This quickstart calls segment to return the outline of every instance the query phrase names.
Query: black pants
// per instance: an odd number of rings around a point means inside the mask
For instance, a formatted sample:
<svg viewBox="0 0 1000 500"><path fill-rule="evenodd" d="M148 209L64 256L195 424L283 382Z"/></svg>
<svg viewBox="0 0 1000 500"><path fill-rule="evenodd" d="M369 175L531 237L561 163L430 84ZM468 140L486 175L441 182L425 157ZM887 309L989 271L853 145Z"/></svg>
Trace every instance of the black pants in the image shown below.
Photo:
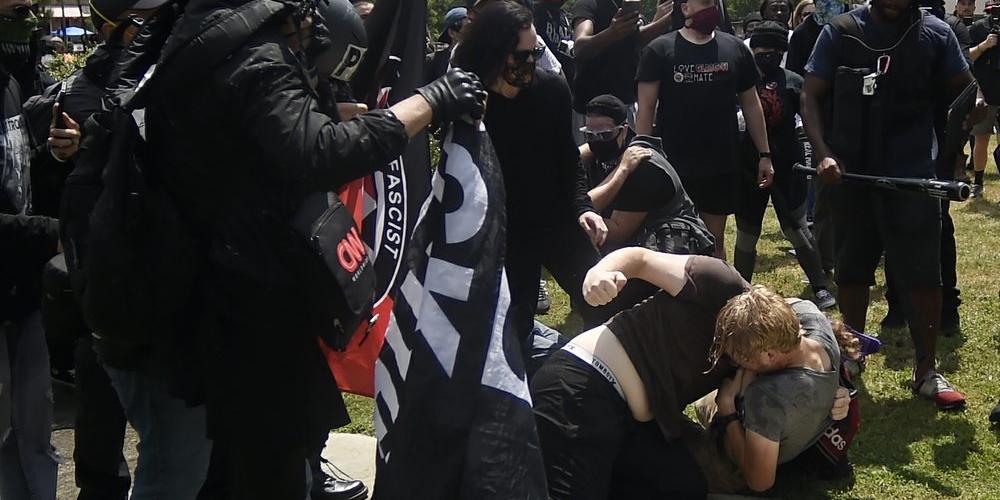
<svg viewBox="0 0 1000 500"><path fill-rule="evenodd" d="M941 248L940 252L941 264L942 299L942 318L957 317L958 313L958 308L961 304L960 291L957 280L957 255L954 223L950 213L950 202L942 199L941 206L942 213L941 224ZM895 281L891 276L887 276L886 283L887 287L885 295L890 311L900 311L901 304ZM886 261L886 273L890 275L894 272L891 263Z"/></svg>
<svg viewBox="0 0 1000 500"><path fill-rule="evenodd" d="M583 300L582 285L587 271L597 263L601 257L584 232L574 221L568 221L543 234L530 235L515 233L508 233L505 265L511 297L511 313L520 339L525 340L532 330L536 310L541 269L544 266L570 298L573 307L581 316L587 328L600 325L620 310L633 306L623 298L601 307L591 307Z"/></svg>
<svg viewBox="0 0 1000 500"><path fill-rule="evenodd" d="M127 498L130 485L129 468L122 453L126 427L126 418L116 393L104 368L98 363L91 339L88 335L79 339L75 351L76 381L76 412L74 442L75 479L80 491L77 500L123 500Z"/></svg>
<svg viewBox="0 0 1000 500"><path fill-rule="evenodd" d="M705 498L708 488L704 475L687 447L677 442L667 442L655 421L640 423L634 420L626 403L610 384L592 367L563 349L553 354L537 373L531 383L533 405L551 499L594 500L620 499Z"/></svg>
<svg viewBox="0 0 1000 500"><path fill-rule="evenodd" d="M796 250L796 257L814 289L826 288L827 284L817 243L807 224L806 217L806 179L788 167L776 173L773 186L765 190L759 189L753 178L745 184L739 207L736 213L737 233L734 256L734 266L748 283L752 281L757 256L756 248L762 229L762 225L768 201L772 202L783 234Z"/></svg>

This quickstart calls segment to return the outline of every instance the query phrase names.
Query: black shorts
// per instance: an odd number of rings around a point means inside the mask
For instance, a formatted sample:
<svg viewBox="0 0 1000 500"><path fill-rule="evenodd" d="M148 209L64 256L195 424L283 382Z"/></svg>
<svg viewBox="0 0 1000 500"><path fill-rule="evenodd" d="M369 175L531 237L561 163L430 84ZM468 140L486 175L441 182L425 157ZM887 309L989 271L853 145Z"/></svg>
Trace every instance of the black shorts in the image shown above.
<svg viewBox="0 0 1000 500"><path fill-rule="evenodd" d="M679 442L668 443L655 422L640 423L634 420L626 403L610 383L591 366L565 350L559 350L548 359L531 381L531 394L551 499L604 500L611 498L704 498L708 492L707 483L690 451Z"/></svg>
<svg viewBox="0 0 1000 500"><path fill-rule="evenodd" d="M699 213L714 215L729 215L735 213L739 205L740 194L742 189L742 174L735 170L727 173L704 176L687 176L681 177L682 184L697 209Z"/></svg>
<svg viewBox="0 0 1000 500"><path fill-rule="evenodd" d="M941 286L940 242L941 236L941 205L938 199L906 192L890 191L874 187L848 183L833 186L832 192L834 203L833 217L835 235L836 273L835 280L838 285L873 285L875 271L884 252L887 260L892 262L894 274L903 287L930 287Z"/></svg>

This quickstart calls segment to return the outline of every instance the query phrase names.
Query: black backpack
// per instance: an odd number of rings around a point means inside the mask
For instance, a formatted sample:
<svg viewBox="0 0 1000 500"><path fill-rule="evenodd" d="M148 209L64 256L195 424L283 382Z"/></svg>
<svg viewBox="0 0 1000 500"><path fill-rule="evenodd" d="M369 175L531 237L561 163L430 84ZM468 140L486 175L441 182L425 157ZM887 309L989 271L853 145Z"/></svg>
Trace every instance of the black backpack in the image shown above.
<svg viewBox="0 0 1000 500"><path fill-rule="evenodd" d="M199 251L189 225L184 222L176 206L160 181L153 161L148 156L144 136L143 109L155 72L146 73L156 61L177 15L172 6L165 6L147 25L133 43L107 100L106 111L93 115L84 125L84 139L76 166L66 181L62 204L62 233L70 276L87 324L96 336L122 354L133 358L172 338L192 301L192 293L199 266Z"/></svg>

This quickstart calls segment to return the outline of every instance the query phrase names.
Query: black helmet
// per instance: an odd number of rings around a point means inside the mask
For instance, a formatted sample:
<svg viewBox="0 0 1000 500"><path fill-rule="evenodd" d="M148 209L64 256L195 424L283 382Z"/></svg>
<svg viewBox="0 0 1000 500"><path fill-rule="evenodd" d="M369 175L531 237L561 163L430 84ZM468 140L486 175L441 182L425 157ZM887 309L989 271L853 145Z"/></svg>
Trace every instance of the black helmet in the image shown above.
<svg viewBox="0 0 1000 500"><path fill-rule="evenodd" d="M317 15L318 21L314 27L314 42L317 46L315 64L318 75L329 75L335 79L343 81L349 81L360 64L368 47L366 34L363 22L348 0L327 0L318 2Z"/></svg>

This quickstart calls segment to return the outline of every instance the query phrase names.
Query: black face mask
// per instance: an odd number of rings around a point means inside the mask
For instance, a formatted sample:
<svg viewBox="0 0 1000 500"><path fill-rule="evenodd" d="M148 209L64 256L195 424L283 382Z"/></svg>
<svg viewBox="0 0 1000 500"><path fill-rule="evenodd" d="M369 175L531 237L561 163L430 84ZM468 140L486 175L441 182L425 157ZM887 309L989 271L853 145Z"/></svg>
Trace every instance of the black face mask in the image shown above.
<svg viewBox="0 0 1000 500"><path fill-rule="evenodd" d="M533 81L536 64L533 60L518 61L512 65L508 65L503 76L504 80L512 86L519 88L527 88Z"/></svg>
<svg viewBox="0 0 1000 500"><path fill-rule="evenodd" d="M617 137L607 140L596 140L588 141L587 143L594 156L598 161L605 162L609 162L617 159L620 155L622 149L617 140Z"/></svg>
<svg viewBox="0 0 1000 500"><path fill-rule="evenodd" d="M780 69L780 66L783 54L780 52L761 52L754 55L755 60L758 67L764 75L772 74Z"/></svg>

